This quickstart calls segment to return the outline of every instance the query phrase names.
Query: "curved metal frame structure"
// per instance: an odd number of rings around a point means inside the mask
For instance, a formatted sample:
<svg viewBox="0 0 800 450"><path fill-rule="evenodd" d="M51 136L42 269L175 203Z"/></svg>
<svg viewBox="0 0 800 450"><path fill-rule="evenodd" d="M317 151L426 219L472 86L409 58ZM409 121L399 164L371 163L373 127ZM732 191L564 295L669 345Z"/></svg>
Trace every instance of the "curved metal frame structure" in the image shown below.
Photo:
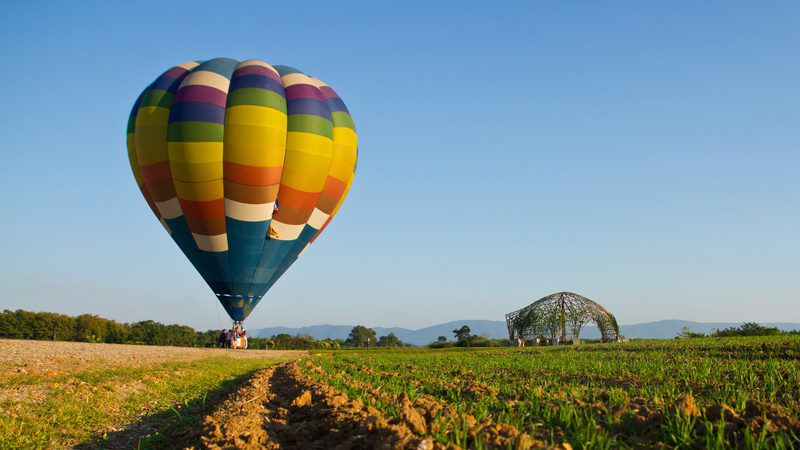
<svg viewBox="0 0 800 450"><path fill-rule="evenodd" d="M522 309L506 314L506 319L510 339L532 340L540 337L544 337L553 341L557 338L562 342L579 338L579 333L584 326L592 321L601 332L603 342L615 341L619 339L619 328L614 316L601 306L593 301L579 295L568 292L560 292L543 298Z"/></svg>

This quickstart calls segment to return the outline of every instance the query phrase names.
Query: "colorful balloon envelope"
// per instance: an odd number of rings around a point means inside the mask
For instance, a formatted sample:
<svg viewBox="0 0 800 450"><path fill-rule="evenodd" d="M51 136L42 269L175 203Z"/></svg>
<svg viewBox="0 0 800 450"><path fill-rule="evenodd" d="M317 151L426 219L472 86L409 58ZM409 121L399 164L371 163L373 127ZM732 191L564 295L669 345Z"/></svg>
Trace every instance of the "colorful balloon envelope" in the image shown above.
<svg viewBox="0 0 800 450"><path fill-rule="evenodd" d="M134 104L128 123L127 144L130 163L139 189L157 218L218 297L231 319L243 321L275 282L322 231L338 211L352 184L357 162L357 138L352 118L340 97L327 84L287 66L273 66L257 60L242 61L220 58L202 62L188 62L167 70L143 91Z"/></svg>

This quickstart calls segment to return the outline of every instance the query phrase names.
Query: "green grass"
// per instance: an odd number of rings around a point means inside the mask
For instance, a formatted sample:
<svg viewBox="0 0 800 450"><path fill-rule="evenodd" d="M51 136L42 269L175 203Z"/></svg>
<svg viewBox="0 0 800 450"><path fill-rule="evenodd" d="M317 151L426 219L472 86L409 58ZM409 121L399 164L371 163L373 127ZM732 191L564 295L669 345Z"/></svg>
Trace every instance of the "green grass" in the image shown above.
<svg viewBox="0 0 800 450"><path fill-rule="evenodd" d="M0 405L4 412L0 416L0 449L43 448L70 446L93 439L98 431L136 422L151 420L157 423L161 434L166 431L174 432L195 422L208 405L257 370L278 362L274 360L216 357L186 362L169 362L138 368L97 369L44 378L35 376L13 378L3 383L1 389L44 389L48 393L42 402L6 399ZM158 436L154 434L143 439L144 449L158 441Z"/></svg>

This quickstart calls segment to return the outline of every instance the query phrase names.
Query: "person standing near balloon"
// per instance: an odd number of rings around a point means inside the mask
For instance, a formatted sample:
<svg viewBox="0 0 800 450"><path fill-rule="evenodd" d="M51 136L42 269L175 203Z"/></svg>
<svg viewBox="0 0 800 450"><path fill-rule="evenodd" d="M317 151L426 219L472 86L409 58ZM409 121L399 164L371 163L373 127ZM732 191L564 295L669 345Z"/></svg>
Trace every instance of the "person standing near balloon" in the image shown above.
<svg viewBox="0 0 800 450"><path fill-rule="evenodd" d="M240 335L239 328L235 327L233 330L232 344L232 348L237 350L240 346Z"/></svg>
<svg viewBox="0 0 800 450"><path fill-rule="evenodd" d="M221 348L225 348L227 340L227 331L228 330L224 329L220 332L219 339L219 347Z"/></svg>

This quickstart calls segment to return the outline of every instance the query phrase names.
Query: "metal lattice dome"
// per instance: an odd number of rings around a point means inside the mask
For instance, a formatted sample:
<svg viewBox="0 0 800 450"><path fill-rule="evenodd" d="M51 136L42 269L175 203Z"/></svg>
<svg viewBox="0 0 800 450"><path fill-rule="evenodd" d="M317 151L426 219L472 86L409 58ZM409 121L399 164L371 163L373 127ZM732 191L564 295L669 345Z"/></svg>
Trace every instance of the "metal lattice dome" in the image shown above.
<svg viewBox="0 0 800 450"><path fill-rule="evenodd" d="M522 309L506 314L506 319L510 339L533 340L540 337L563 341L577 339L582 328L590 322L594 323L600 331L603 341L615 341L619 339L619 328L614 316L600 305L591 300L576 294L568 292L562 292L547 296Z"/></svg>

